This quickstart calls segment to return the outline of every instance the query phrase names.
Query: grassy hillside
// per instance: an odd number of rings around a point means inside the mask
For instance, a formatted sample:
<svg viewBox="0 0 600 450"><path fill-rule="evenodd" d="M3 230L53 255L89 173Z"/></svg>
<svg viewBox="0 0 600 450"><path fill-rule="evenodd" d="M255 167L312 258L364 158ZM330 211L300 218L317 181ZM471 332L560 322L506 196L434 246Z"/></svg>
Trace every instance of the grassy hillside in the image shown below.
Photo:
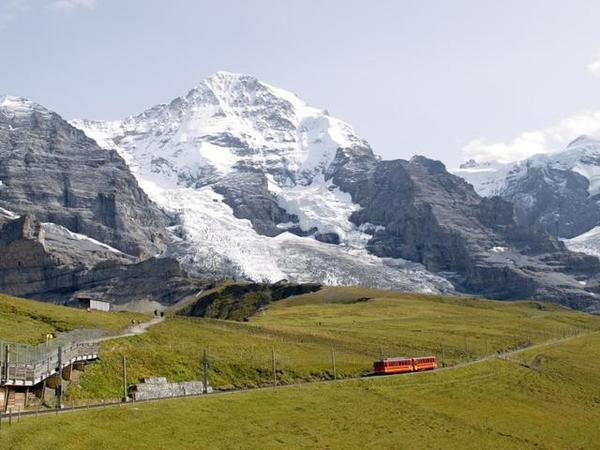
<svg viewBox="0 0 600 450"><path fill-rule="evenodd" d="M270 305L268 309L251 318L250 322L235 322L222 320L173 317L152 328L144 335L102 343L101 360L89 368L81 379L80 386L69 388L69 399L100 398L119 398L121 391L120 356L127 355L129 383L134 383L146 376L165 376L172 381L190 380L199 375L201 353L208 349L210 361L209 380L216 388L253 387L270 384L272 380L272 350L276 354L277 376L280 383L333 378L333 350L338 377L349 377L367 373L371 370L373 360L384 354L390 356L412 356L433 354L448 365L569 335L600 329L600 318L539 302L503 302L406 294L351 288L328 288L318 292L290 298Z"/></svg>
<svg viewBox="0 0 600 450"><path fill-rule="evenodd" d="M132 319L141 320L148 320L148 316L126 313L108 313L96 311L88 312L84 310L60 306L29 300L16 298L0 294L0 340L27 343L39 343L45 339L46 334L67 331L79 328L98 328L108 331L117 331L125 328L130 324Z"/></svg>
<svg viewBox="0 0 600 450"><path fill-rule="evenodd" d="M184 449L201 448L422 448L467 449L498 448L591 449L600 447L600 398L596 381L600 372L600 337L598 333L539 348L526 350L508 360L495 359L460 368L426 373L307 385L143 404L131 404L126 407L64 415L28 418L1 431L0 441L9 449L60 449L105 448L123 449L172 448ZM528 305L510 306L527 315Z"/></svg>

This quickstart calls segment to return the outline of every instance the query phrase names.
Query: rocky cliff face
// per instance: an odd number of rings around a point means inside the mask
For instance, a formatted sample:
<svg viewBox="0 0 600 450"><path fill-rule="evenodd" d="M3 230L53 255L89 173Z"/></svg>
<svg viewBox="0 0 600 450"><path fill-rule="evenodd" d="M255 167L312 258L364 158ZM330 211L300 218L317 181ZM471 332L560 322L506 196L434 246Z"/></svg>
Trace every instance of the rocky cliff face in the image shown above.
<svg viewBox="0 0 600 450"><path fill-rule="evenodd" d="M58 116L39 105L21 98L1 97L0 102L0 290L5 293L62 303L72 301L80 294L101 296L104 300L120 305L147 300L148 305L169 304L197 290L200 282L187 276L176 260L151 258L166 251L168 233L166 229L172 219L152 202L140 187L122 158L115 151L101 148L92 140Z"/></svg>
<svg viewBox="0 0 600 450"><path fill-rule="evenodd" d="M149 200L117 152L100 148L96 143L57 115L34 103L16 97L2 97L0 101L0 207L16 214L33 213L38 220L62 225L71 231L89 236L131 255L146 257L160 253L165 247L165 227L168 222L167 216Z"/></svg>
<svg viewBox="0 0 600 450"><path fill-rule="evenodd" d="M0 285L2 292L16 296L29 297L59 303L75 303L78 295L97 296L119 308L146 310L174 303L199 290L204 282L189 277L174 259L166 258L161 259L151 258L142 262L113 248L85 236L76 234L59 225L39 222L31 214L11 220L4 219L0 227ZM142 303L142 308L135 305Z"/></svg>
<svg viewBox="0 0 600 450"><path fill-rule="evenodd" d="M538 225L556 237L570 239L580 235L600 224L600 142L585 136L581 136L573 141L564 151L552 154L536 155L526 160L507 164L492 162L479 164L474 161L464 164L454 172L473 184L478 193L485 196L498 195L516 205L517 221L525 225Z"/></svg>
<svg viewBox="0 0 600 450"><path fill-rule="evenodd" d="M381 257L403 258L423 264L426 268L451 280L459 290L489 297L505 299L530 298L547 298L592 309L599 307L595 295L584 290L580 282L598 273L600 264L596 258L568 251L563 244L540 227L525 226L516 221L514 205L498 197L483 198L464 180L447 172L442 163L418 156L408 161L379 161L360 158L353 162L340 152L337 167L331 174L335 182L340 184L362 208L352 214L351 219L358 226L368 225L374 232L366 247L373 253ZM361 174L354 178L350 173Z"/></svg>

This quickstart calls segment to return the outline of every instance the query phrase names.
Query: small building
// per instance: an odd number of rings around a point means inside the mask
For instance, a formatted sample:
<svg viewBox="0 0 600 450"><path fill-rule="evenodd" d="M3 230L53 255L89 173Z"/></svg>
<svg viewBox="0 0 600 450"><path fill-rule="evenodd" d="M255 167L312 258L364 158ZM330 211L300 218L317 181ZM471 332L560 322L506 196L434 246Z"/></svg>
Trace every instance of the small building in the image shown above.
<svg viewBox="0 0 600 450"><path fill-rule="evenodd" d="M103 301L87 296L80 296L77 299L80 307L90 310L110 311L110 303Z"/></svg>

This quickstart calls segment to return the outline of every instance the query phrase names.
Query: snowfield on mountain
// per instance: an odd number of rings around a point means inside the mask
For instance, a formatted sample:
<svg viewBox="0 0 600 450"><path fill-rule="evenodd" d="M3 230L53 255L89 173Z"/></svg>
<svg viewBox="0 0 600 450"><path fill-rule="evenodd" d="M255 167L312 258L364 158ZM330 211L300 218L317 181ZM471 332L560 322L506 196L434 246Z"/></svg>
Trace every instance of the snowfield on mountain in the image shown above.
<svg viewBox="0 0 600 450"><path fill-rule="evenodd" d="M490 161L480 163L471 160L452 172L462 177L472 184L479 194L487 197L497 195L514 202L524 223L528 225L540 225L552 234L562 239L570 249L596 256L600 256L600 239L598 239L600 218L600 141L588 136L580 136L569 144L564 150L553 153L535 155L525 160L512 163L502 163Z"/></svg>
<svg viewBox="0 0 600 450"><path fill-rule="evenodd" d="M328 115L326 111L309 106L294 94L261 82L250 76L218 72L182 97L121 121L73 120L72 124L81 129L105 148L116 149L125 160L143 188L156 203L179 217L182 225L171 231L183 239L175 255L192 272L201 271L274 282L283 279L300 282L321 282L333 285L356 285L426 292L450 292L453 288L448 281L427 271L422 265L397 258L379 258L366 252L368 225L357 226L349 220L351 213L360 209L348 193L342 191L326 176L338 149L354 152L371 152L368 143L356 135L351 126ZM269 231L261 233L248 217L239 217L225 197L234 195L232 185L242 190L248 177L250 183L261 184L260 194L276 211L285 210L285 217L266 226ZM336 245L314 239L335 234Z"/></svg>

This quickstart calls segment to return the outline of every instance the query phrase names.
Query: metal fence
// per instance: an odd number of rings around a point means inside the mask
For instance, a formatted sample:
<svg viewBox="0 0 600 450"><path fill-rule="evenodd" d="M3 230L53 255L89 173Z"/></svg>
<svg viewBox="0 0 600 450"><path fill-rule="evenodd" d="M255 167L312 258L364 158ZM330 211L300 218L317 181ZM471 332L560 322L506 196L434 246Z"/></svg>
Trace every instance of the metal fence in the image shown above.
<svg viewBox="0 0 600 450"><path fill-rule="evenodd" d="M97 330L78 330L76 331L62 334L58 337L42 344L32 345L13 343L0 341L0 385L25 386L33 386L54 374L61 369L77 361L83 361L98 358L98 339L101 333Z"/></svg>

